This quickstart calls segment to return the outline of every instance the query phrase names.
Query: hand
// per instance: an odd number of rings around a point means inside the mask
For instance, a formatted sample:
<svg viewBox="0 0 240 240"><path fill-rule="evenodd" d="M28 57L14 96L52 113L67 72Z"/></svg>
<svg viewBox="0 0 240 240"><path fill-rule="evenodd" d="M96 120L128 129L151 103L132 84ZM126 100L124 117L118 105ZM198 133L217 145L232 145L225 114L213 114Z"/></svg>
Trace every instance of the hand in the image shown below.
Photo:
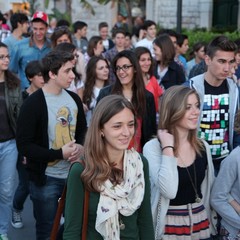
<svg viewBox="0 0 240 240"><path fill-rule="evenodd" d="M71 154L71 155L68 159L68 161L72 162L70 163L78 161L82 158L80 157L83 156L84 152L84 147L82 145L78 144L75 143L74 145L75 149Z"/></svg>
<svg viewBox="0 0 240 240"><path fill-rule="evenodd" d="M23 157L22 162L23 165L26 165L27 164L27 160L26 157Z"/></svg>
<svg viewBox="0 0 240 240"><path fill-rule="evenodd" d="M71 155L76 149L75 142L75 140L71 141L63 146L62 149L63 157L65 160L69 160L68 159Z"/></svg>
<svg viewBox="0 0 240 240"><path fill-rule="evenodd" d="M239 215L240 215L240 205L236 200L232 200L230 203L230 204Z"/></svg>
<svg viewBox="0 0 240 240"><path fill-rule="evenodd" d="M174 148L174 138L172 134L168 133L169 132L165 129L159 129L157 132L157 136L161 144L161 146L162 148L166 146L173 146Z"/></svg>
<svg viewBox="0 0 240 240"><path fill-rule="evenodd" d="M146 35L146 30L140 29L139 34L139 41L143 39Z"/></svg>
<svg viewBox="0 0 240 240"><path fill-rule="evenodd" d="M89 110L86 104L83 103L83 108L85 114L88 110Z"/></svg>

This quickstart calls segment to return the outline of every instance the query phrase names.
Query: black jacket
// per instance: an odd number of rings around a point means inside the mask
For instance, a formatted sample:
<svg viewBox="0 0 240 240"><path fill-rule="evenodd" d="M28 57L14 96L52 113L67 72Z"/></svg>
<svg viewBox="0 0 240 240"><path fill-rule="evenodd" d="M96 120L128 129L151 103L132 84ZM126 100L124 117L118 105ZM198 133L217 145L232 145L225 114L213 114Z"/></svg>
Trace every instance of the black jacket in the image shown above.
<svg viewBox="0 0 240 240"><path fill-rule="evenodd" d="M145 143L149 140L155 135L156 135L156 114L154 98L152 93L146 90L145 89L146 103L146 108L144 116L142 116L142 132L141 143L142 147L143 147ZM104 97L109 95L112 94L112 89L113 85L109 85L100 90L100 92L97 99L97 103Z"/></svg>
<svg viewBox="0 0 240 240"><path fill-rule="evenodd" d="M168 70L164 76L161 80L161 85L163 85L164 89L166 89L170 87L175 85L179 85L183 84L186 80L186 78L183 71L182 67L177 63L174 61L173 61L169 64L168 69ZM155 73L156 74L154 74L157 79L159 79L159 74L158 76L157 69L158 65L156 63Z"/></svg>
<svg viewBox="0 0 240 240"><path fill-rule="evenodd" d="M21 108L19 117L17 123L17 134L16 138L18 150L21 154L27 158L27 167L29 174L30 179L40 186L45 184L46 180L45 172L48 162L51 162L57 159L63 159L62 149L49 149L48 126L48 114L46 101L43 92L41 88L34 93L29 96L24 102ZM67 91L76 103L78 107L78 111L75 136L76 143L83 144L86 131L86 120L81 101L77 94L70 91Z"/></svg>

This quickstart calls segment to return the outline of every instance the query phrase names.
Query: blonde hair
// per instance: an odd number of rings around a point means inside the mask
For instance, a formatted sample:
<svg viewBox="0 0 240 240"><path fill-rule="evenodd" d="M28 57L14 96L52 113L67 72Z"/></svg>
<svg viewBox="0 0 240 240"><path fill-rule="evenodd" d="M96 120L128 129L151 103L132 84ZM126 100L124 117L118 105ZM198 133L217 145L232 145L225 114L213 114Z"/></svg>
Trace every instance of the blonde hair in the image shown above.
<svg viewBox="0 0 240 240"><path fill-rule="evenodd" d="M172 86L164 92L160 105L160 114L159 120L158 129L167 129L169 133L171 133L174 137L174 143L175 149L174 151L176 155L178 154L177 150L180 144L178 140L178 133L174 125L179 122L184 116L186 111L188 97L193 94L195 94L200 105L200 99L198 94L195 89L190 89L189 87L181 86ZM203 144L201 140L197 136L197 129L189 130L188 140L198 154L201 154L201 150L203 150Z"/></svg>
<svg viewBox="0 0 240 240"><path fill-rule="evenodd" d="M109 162L109 158L108 153L106 149L104 139L101 134L101 130L103 129L105 123L109 121L112 117L126 108L130 110L134 114L135 128L136 130L136 124L135 113L134 109L132 105L128 100L123 97L119 95L109 95L100 100L94 111L89 128L86 135L84 147L85 151L85 168L81 176L83 182L86 188L90 191L95 191L99 192L101 184L114 175L116 183L122 178L122 172L113 167L115 166Z"/></svg>

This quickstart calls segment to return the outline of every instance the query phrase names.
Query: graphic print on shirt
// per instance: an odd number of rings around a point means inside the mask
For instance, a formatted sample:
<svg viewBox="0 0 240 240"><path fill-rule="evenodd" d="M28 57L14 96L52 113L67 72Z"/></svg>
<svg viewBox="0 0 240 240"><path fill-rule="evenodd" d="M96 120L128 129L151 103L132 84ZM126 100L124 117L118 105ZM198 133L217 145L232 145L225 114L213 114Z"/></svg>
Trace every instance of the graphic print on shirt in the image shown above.
<svg viewBox="0 0 240 240"><path fill-rule="evenodd" d="M221 94L217 95L207 94L204 96L203 107L201 122L199 132L199 137L206 140L210 144L211 153L213 158L221 158L229 154L229 149L228 143L229 139L229 133L228 129L229 115L228 111L229 109L229 94Z"/></svg>
<svg viewBox="0 0 240 240"><path fill-rule="evenodd" d="M55 126L55 138L52 144L52 148L55 149L60 149L60 148L74 139L74 137L76 126L75 124L70 124L72 123L74 119L69 108L65 106L63 106L58 110L56 118L57 122ZM47 165L53 165L57 163L59 161L57 160L53 162Z"/></svg>

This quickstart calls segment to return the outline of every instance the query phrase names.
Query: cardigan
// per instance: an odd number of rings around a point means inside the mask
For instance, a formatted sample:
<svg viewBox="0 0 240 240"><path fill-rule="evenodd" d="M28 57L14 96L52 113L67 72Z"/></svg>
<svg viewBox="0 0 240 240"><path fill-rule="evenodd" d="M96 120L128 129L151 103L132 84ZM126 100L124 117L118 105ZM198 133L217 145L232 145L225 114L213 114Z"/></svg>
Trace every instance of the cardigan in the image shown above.
<svg viewBox="0 0 240 240"><path fill-rule="evenodd" d="M236 236L240 229L240 216L233 208L230 203L233 199L240 203L240 176L239 178L240 170L240 163L239 159L240 151L240 147L237 147L222 161L219 173L214 183L211 194L211 203L213 207L218 213L222 217L221 224L231 235Z"/></svg>
<svg viewBox="0 0 240 240"><path fill-rule="evenodd" d="M175 157L171 157L167 156L162 153L161 146L157 138L154 138L145 144L143 151L144 156L146 157L149 163L149 169L151 188L151 204L152 208L153 220L155 232L155 239L160 240L164 234L165 220L166 215L169 207L170 199L174 199L176 196L178 188L178 179L177 160ZM216 226L216 216L215 212L211 210L210 203L210 191L213 184L214 178L214 170L211 156L210 152L209 147L205 141L203 141L206 149L208 166L206 172L205 177L203 181L201 186L201 190L203 197L203 203L207 213L210 225L211 234L215 235L216 233L215 224Z"/></svg>
<svg viewBox="0 0 240 240"><path fill-rule="evenodd" d="M83 165L77 162L72 165L68 178L67 185L67 192L65 210L65 216L64 229L63 240L77 240L81 239L82 223L83 214L84 194L84 188L83 183L80 176L84 168ZM139 209L135 211L132 215L128 216L120 215L123 223L125 224L125 229L120 231L120 236L121 240L153 240L154 238L153 224L152 221L150 199L150 189L149 174L148 163L146 159L141 155L143 163L143 167L145 183L145 192L143 200ZM100 193L96 192L90 192L88 214L87 237L88 240L103 240L102 236L97 232L95 228L97 208L100 196Z"/></svg>
<svg viewBox="0 0 240 240"><path fill-rule="evenodd" d="M150 139L155 135L156 135L156 111L154 99L153 94L151 93L147 90L145 90L146 102L146 106L144 115L142 117L142 129L141 144L142 146ZM113 94L112 91L113 85L109 85L101 89L97 99L97 103L104 97L109 95L112 94Z"/></svg>
<svg viewBox="0 0 240 240"><path fill-rule="evenodd" d="M48 117L47 106L43 91L39 89L28 97L24 102L21 108L17 124L17 135L16 140L18 149L21 154L27 158L27 169L29 172L29 176L31 181L35 182L35 184L40 186L44 185L46 181L46 177L45 172L48 162L51 162L57 159L63 159L62 149L49 149L48 128ZM77 94L66 90L76 103L78 108L75 136L76 143L83 145L85 133L87 128L85 116L82 104L80 99Z"/></svg>

